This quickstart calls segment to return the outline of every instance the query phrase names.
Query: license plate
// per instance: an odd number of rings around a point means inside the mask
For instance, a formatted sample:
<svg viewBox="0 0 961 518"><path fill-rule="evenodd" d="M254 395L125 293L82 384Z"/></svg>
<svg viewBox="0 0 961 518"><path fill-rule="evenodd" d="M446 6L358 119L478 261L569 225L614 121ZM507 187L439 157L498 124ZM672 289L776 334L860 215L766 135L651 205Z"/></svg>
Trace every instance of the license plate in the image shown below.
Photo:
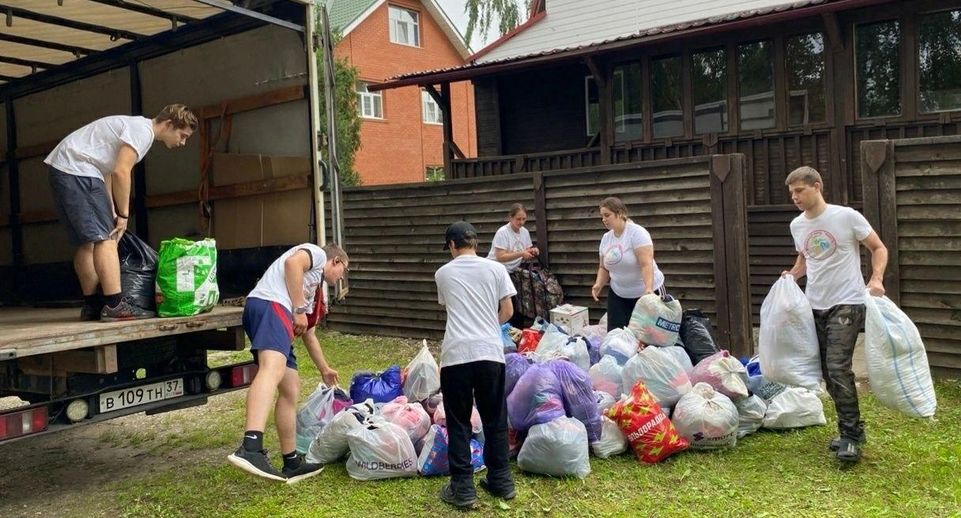
<svg viewBox="0 0 961 518"><path fill-rule="evenodd" d="M121 390L104 393L100 395L100 412L104 413L181 396L184 394L184 383L182 378L179 378Z"/></svg>

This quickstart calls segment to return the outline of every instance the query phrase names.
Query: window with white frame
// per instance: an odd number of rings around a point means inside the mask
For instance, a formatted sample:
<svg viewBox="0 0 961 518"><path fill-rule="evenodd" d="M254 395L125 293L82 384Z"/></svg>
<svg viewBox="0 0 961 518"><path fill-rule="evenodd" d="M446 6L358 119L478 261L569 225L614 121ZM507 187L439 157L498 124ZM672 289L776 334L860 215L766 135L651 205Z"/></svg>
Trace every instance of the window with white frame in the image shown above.
<svg viewBox="0 0 961 518"><path fill-rule="evenodd" d="M378 91L372 92L368 90L368 83L364 82L357 82L358 104L358 111L360 116L364 118L383 119L383 105L382 92Z"/></svg>
<svg viewBox="0 0 961 518"><path fill-rule="evenodd" d="M419 23L419 12L391 5L389 8L389 37L391 42L405 45L418 47L420 46Z"/></svg>
<svg viewBox="0 0 961 518"><path fill-rule="evenodd" d="M440 107L431 95L426 91L422 89L422 104L423 122L431 124L443 124L443 114Z"/></svg>

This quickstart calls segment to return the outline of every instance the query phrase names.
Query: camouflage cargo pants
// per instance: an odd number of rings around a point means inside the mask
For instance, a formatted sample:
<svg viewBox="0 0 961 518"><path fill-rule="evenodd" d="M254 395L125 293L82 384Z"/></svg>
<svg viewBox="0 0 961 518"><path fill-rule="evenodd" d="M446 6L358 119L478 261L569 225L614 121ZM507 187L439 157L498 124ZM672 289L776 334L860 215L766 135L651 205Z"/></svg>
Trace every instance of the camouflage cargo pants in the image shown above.
<svg viewBox="0 0 961 518"><path fill-rule="evenodd" d="M861 419L854 374L852 368L853 355L858 335L863 329L865 317L865 305L838 305L825 310L813 310L819 344L822 372L828 392L834 401L838 420L838 428L841 436L860 442L865 438L864 423Z"/></svg>

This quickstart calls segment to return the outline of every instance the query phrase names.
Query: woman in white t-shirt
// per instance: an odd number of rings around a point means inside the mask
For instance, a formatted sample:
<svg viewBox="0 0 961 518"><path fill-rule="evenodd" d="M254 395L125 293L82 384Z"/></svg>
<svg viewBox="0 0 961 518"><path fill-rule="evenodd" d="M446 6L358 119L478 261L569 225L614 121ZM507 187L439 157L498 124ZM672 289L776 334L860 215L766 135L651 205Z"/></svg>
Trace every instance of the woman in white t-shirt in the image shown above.
<svg viewBox="0 0 961 518"><path fill-rule="evenodd" d="M515 203L510 208L508 223L499 228L495 234L487 258L504 264L509 272L513 272L521 265L522 261L527 261L537 257L539 250L533 246L529 231L524 226L527 219L527 213L523 204Z"/></svg>
<svg viewBox="0 0 961 518"><path fill-rule="evenodd" d="M527 211L523 204L515 203L510 207L508 222L497 230L493 239L490 251L486 258L502 263L510 274L511 280L517 292L521 294L521 278L518 270L523 262L532 260L539 255L539 250L533 246L529 231L524 226L527 219ZM523 327L525 323L521 310L520 301L515 294L513 302L515 312L510 321L514 327Z"/></svg>
<svg viewBox="0 0 961 518"><path fill-rule="evenodd" d="M600 263L592 292L593 299L598 302L603 287L610 282L610 288L607 299L608 331L628 325L631 314L638 299L642 296L661 289L664 282L664 275L658 268L653 256L654 251L652 238L647 230L629 219L627 208L619 198L609 196L600 203L600 211L602 222L608 230L603 236L599 248Z"/></svg>

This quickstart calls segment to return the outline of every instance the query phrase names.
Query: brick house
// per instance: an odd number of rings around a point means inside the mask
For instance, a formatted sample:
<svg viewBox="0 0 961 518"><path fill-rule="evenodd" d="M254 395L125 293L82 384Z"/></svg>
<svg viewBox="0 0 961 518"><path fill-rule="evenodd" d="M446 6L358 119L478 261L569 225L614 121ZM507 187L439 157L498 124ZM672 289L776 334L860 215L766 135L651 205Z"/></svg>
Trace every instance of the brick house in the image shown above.
<svg viewBox="0 0 961 518"><path fill-rule="evenodd" d="M357 86L359 111L362 118L361 147L356 155L355 166L364 185L418 182L442 173L444 161L442 109L422 87L414 86L386 91L369 91L366 86L383 82L388 78L419 70L441 69L463 65L470 53L462 37L435 0L327 0L331 25L341 33L342 39L334 49L337 59L345 58L358 69L360 80ZM476 144L473 89L468 81L450 85L453 126L453 141L464 156L476 157Z"/></svg>

